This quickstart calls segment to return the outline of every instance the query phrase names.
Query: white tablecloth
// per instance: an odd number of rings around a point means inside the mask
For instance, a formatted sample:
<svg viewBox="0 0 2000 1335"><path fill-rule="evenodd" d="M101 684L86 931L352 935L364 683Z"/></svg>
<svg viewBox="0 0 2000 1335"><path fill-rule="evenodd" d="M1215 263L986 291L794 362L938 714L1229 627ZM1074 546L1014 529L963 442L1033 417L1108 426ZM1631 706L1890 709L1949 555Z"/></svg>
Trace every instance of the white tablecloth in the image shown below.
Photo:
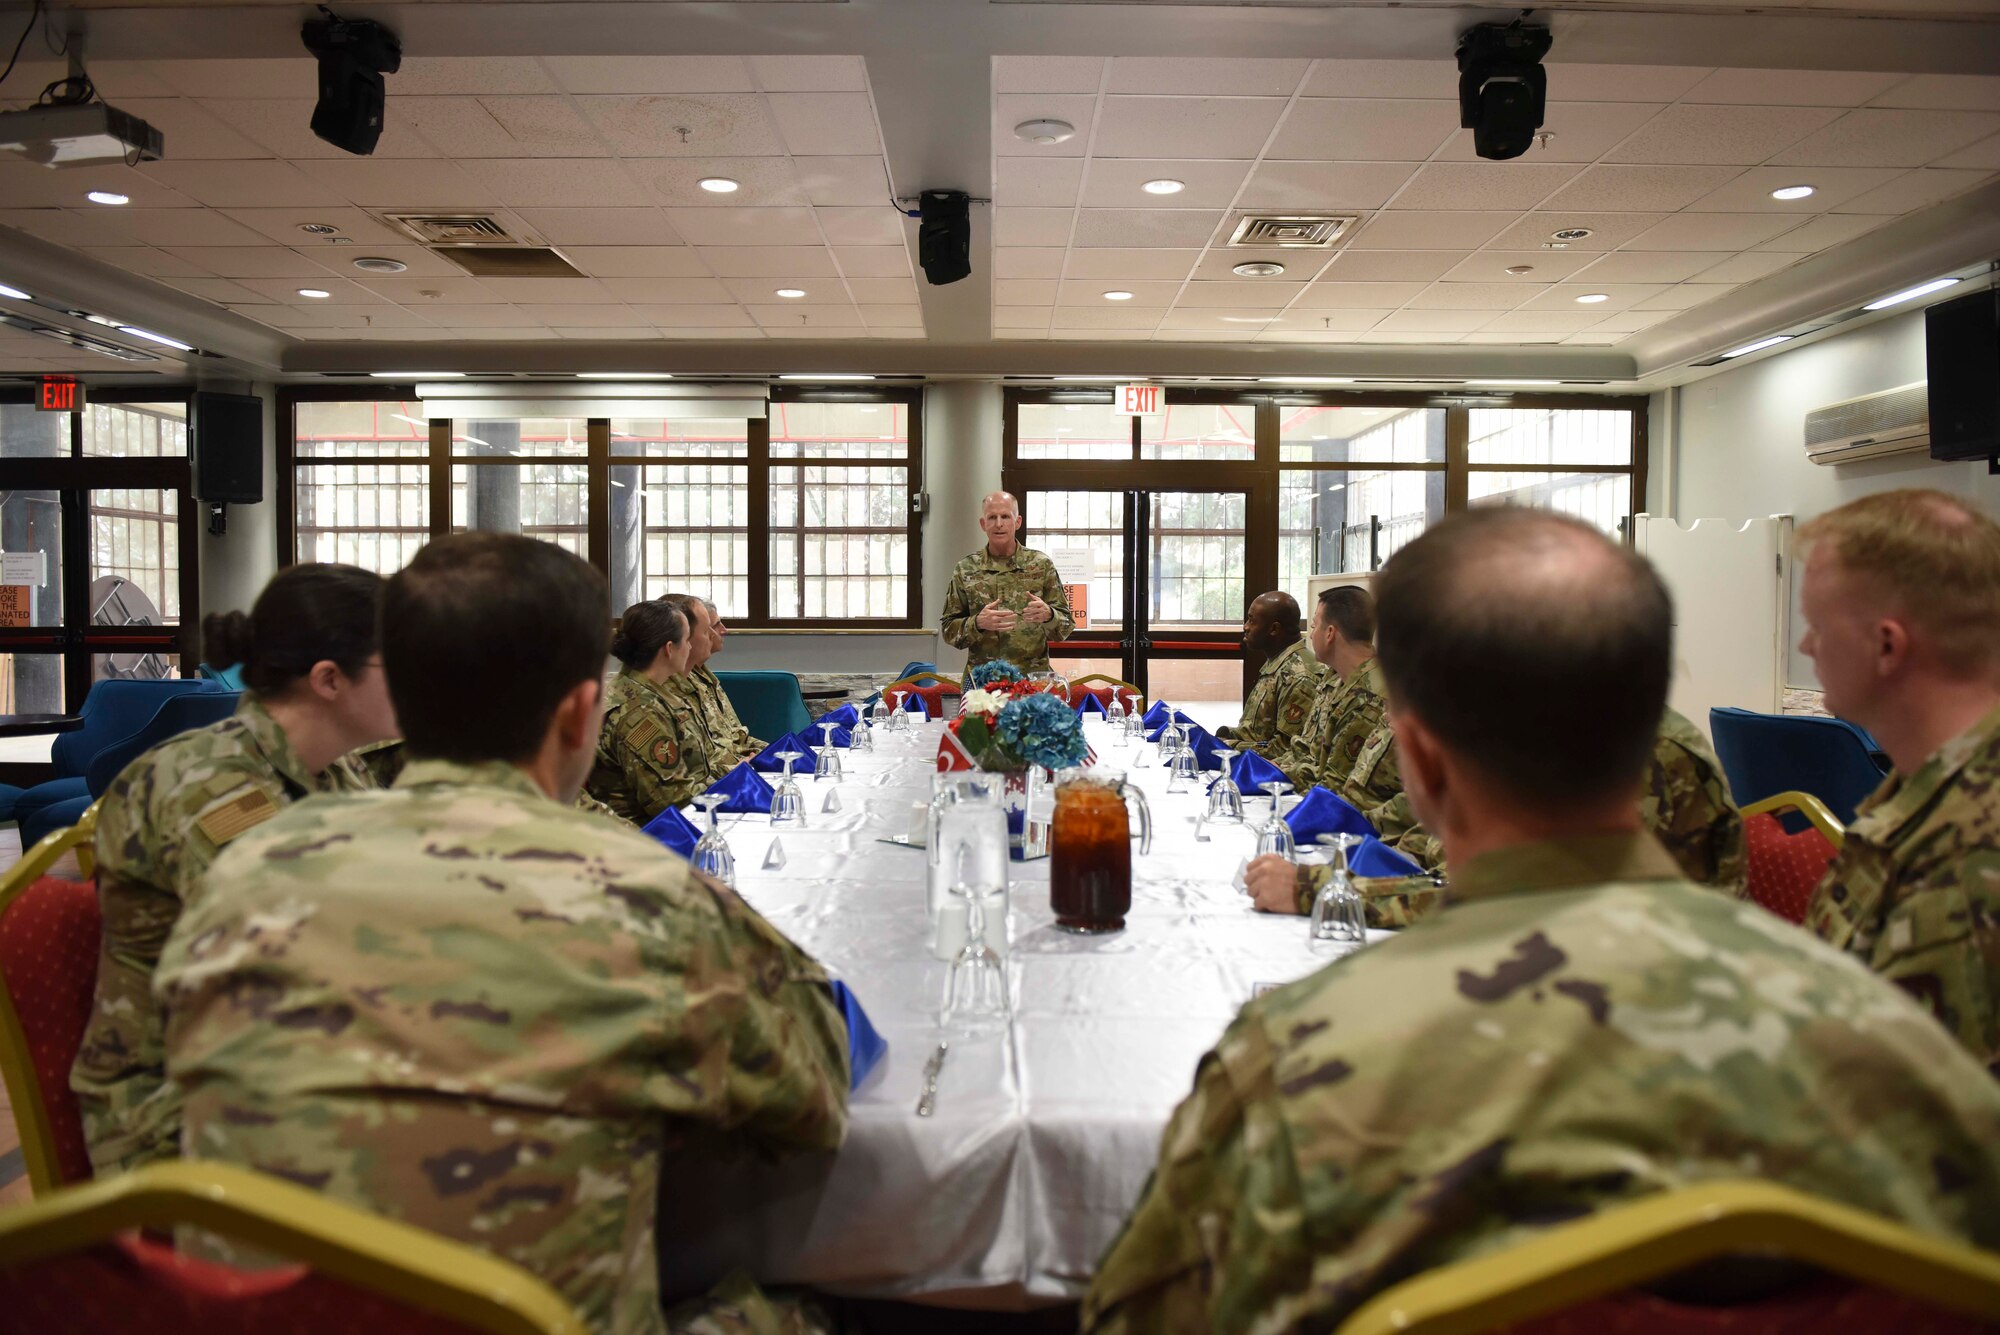
<svg viewBox="0 0 2000 1335"><path fill-rule="evenodd" d="M1103 764L1125 767L1150 800L1156 825L1151 855L1134 857L1133 908L1120 934L1076 936L1053 927L1046 860L1011 864L1009 976L1015 1017L1005 1034L952 1042L931 1119L914 1116L924 1065L937 1043L937 1010L948 968L929 953L924 852L878 841L909 826L911 803L927 800L940 727L926 724L870 754L847 754L838 813L821 812L828 784L803 778L809 827L777 834L761 816L726 824L743 896L853 988L891 1048L851 1101L849 1137L839 1154L775 1167L681 1154L659 1201L663 1280L671 1292L702 1286L740 1265L765 1283L795 1283L851 1294L1014 1307L1077 1297L1135 1201L1155 1160L1166 1118L1189 1090L1196 1064L1259 984L1293 981L1327 962L1309 949L1303 920L1257 914L1232 879L1255 842L1248 829L1209 826L1210 840L1197 840L1198 795L1168 793L1162 769L1130 765L1142 750L1111 745L1109 730L1093 719L1088 732ZM781 838L785 867L763 870L773 837Z"/></svg>

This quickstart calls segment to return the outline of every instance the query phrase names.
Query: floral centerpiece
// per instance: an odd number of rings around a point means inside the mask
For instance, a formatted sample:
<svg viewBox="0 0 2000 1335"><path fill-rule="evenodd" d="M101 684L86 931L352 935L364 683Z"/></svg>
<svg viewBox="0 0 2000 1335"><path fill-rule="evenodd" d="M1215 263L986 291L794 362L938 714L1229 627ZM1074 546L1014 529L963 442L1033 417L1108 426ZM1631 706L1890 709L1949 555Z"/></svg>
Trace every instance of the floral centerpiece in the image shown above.
<svg viewBox="0 0 2000 1335"><path fill-rule="evenodd" d="M998 684L1018 683L1026 680L1025 674L1011 662L1003 659L993 659L972 667L966 677L971 686L982 689Z"/></svg>
<svg viewBox="0 0 2000 1335"><path fill-rule="evenodd" d="M1000 659L975 666L967 675L972 687L964 696L960 715L949 726L963 752L984 771L1020 771L1032 765L1054 770L1080 765L1089 755L1080 717L1060 697L1047 692L1042 685L1027 681L1017 669Z"/></svg>

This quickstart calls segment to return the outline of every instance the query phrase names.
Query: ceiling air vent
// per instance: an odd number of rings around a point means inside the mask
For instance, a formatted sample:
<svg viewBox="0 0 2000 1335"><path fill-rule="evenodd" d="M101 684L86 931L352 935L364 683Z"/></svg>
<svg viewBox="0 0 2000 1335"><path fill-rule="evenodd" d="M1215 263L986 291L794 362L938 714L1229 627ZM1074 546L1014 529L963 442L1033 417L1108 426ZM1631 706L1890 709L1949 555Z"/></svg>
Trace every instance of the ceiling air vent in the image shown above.
<svg viewBox="0 0 2000 1335"><path fill-rule="evenodd" d="M511 248L493 248L462 246L436 247L434 252L475 277L564 278L586 277L555 250L536 246L519 246Z"/></svg>
<svg viewBox="0 0 2000 1335"><path fill-rule="evenodd" d="M443 214L410 214L388 213L381 215L384 221L428 246L515 246L523 243L507 231L504 225L490 215L461 213Z"/></svg>
<svg viewBox="0 0 2000 1335"><path fill-rule="evenodd" d="M1239 221L1228 243L1231 248L1331 248L1356 220L1354 216L1318 215L1245 215Z"/></svg>

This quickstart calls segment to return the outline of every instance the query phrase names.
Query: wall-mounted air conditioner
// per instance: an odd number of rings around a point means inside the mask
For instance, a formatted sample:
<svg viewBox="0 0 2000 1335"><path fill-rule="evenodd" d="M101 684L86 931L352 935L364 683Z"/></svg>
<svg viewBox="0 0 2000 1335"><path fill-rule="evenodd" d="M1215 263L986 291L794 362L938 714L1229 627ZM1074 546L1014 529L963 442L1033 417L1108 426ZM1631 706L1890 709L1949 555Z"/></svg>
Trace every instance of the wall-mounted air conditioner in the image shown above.
<svg viewBox="0 0 2000 1335"><path fill-rule="evenodd" d="M1814 464L1833 465L1929 449L1929 429L1927 382L1919 382L1822 407L1805 415L1804 440L1807 455Z"/></svg>

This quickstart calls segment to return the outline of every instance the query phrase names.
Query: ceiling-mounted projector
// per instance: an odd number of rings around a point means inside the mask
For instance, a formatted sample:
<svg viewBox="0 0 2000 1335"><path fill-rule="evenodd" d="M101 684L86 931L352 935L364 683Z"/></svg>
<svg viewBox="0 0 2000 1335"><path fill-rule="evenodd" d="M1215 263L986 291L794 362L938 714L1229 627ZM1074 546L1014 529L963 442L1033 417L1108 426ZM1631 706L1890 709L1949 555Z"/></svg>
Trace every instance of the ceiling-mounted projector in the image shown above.
<svg viewBox="0 0 2000 1335"><path fill-rule="evenodd" d="M0 151L52 168L122 163L130 164L162 158L163 134L146 122L99 101L77 105L43 105L0 114Z"/></svg>

